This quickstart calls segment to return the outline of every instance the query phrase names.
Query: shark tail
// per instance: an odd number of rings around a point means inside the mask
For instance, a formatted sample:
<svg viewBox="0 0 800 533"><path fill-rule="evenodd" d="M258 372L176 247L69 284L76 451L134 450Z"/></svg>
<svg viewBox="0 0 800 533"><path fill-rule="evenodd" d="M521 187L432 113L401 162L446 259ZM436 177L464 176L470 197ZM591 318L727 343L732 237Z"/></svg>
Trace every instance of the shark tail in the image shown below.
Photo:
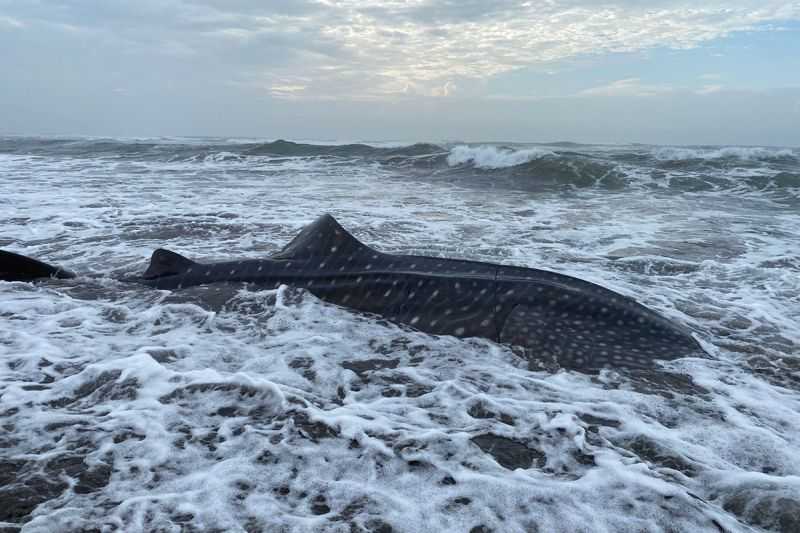
<svg viewBox="0 0 800 533"><path fill-rule="evenodd" d="M5 281L31 281L36 279L47 278L69 279L76 277L74 273L61 267L48 264L35 259L11 252L0 250L0 280Z"/></svg>

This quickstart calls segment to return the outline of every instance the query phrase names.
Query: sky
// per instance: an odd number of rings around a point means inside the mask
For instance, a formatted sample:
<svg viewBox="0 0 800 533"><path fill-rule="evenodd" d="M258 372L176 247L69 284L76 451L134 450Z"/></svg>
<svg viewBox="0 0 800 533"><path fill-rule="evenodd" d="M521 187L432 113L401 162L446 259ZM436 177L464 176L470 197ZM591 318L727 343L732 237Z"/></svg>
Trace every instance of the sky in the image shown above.
<svg viewBox="0 0 800 533"><path fill-rule="evenodd" d="M645 142L667 144L748 144L800 146L800 1L764 0L149 0L0 0L0 134L131 136L213 136L337 140Z"/></svg>

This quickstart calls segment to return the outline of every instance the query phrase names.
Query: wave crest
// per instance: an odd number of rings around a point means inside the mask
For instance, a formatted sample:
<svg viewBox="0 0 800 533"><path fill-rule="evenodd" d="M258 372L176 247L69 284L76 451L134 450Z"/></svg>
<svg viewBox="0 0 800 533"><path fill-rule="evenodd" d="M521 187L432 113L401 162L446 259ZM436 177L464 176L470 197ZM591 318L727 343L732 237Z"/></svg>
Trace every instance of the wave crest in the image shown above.
<svg viewBox="0 0 800 533"><path fill-rule="evenodd" d="M538 148L533 148L517 150L489 145L475 146L459 145L452 148L447 158L448 166L458 166L468 164L480 169L494 169L507 168L520 165L549 156L555 155L551 151Z"/></svg>
<svg viewBox="0 0 800 533"><path fill-rule="evenodd" d="M762 147L742 147L730 146L732 147L702 148L664 147L656 149L653 154L655 158L662 161L677 161L735 159L750 161L766 161L778 159L787 159L797 157L793 150L789 149L768 148Z"/></svg>

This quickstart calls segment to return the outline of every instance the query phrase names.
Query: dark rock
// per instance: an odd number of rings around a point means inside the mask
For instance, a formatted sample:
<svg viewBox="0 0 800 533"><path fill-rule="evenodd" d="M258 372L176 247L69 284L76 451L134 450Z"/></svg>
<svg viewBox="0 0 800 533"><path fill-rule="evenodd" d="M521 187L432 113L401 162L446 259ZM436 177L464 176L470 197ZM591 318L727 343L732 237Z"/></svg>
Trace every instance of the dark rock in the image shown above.
<svg viewBox="0 0 800 533"><path fill-rule="evenodd" d="M68 485L56 476L45 477L38 475L30 475L28 464L22 461L0 461L0 522L7 522L18 523L27 521L29 514L40 504L60 496ZM62 464L60 468L74 471L72 466Z"/></svg>
<svg viewBox="0 0 800 533"><path fill-rule="evenodd" d="M476 444L482 451L491 455L503 467L511 470L519 468L527 469L532 467L535 461L537 467L543 466L546 461L546 456L540 451L528 448L524 443L504 437L492 434L485 434L471 438L472 442Z"/></svg>
<svg viewBox="0 0 800 533"><path fill-rule="evenodd" d="M618 428L621 426L621 422L611 419L596 416L589 414L579 414L580 419L585 423L589 425L589 430L595 430L599 427L605 427Z"/></svg>
<svg viewBox="0 0 800 533"><path fill-rule="evenodd" d="M318 495L312 502L311 506L311 510L313 514L317 515L321 515L329 513L331 509L327 503L324 495Z"/></svg>
<svg viewBox="0 0 800 533"><path fill-rule="evenodd" d="M796 533L800 531L800 499L776 489L748 487L737 491L732 496L726 499L722 505L725 510L734 514L744 521L751 525L782 533Z"/></svg>
<svg viewBox="0 0 800 533"><path fill-rule="evenodd" d="M325 438L333 438L339 436L339 430L329 426L321 422L312 422L306 412L302 411L295 411L290 413L296 427L306 436L312 440L316 441Z"/></svg>
<svg viewBox="0 0 800 533"><path fill-rule="evenodd" d="M352 371L364 379L366 374L370 372L386 369L395 369L399 364L399 360L394 359L390 360L380 359L368 359L370 360L344 361L340 364L344 368Z"/></svg>
<svg viewBox="0 0 800 533"><path fill-rule="evenodd" d="M105 385L110 384L117 380L121 374L120 370L103 372L94 379L88 381L82 384L76 389L71 397L65 397L56 399L49 402L50 407L60 408L76 402L83 398L91 395Z"/></svg>
<svg viewBox="0 0 800 533"><path fill-rule="evenodd" d="M370 533L393 533L394 531L391 525L379 519L373 519L368 521L365 525L367 529Z"/></svg>
<svg viewBox="0 0 800 533"><path fill-rule="evenodd" d="M57 478L62 475L65 475L72 478L76 478L87 468L84 462L84 458L80 456L63 455L49 461L45 467L45 471L51 478Z"/></svg>
<svg viewBox="0 0 800 533"><path fill-rule="evenodd" d="M218 416L229 417L234 417L238 415L238 410L236 406L226 406L218 409L216 413Z"/></svg>
<svg viewBox="0 0 800 533"><path fill-rule="evenodd" d="M112 472L111 466L102 463L82 472L79 476L78 483L74 488L75 493L86 494L98 491L108 485Z"/></svg>
<svg viewBox="0 0 800 533"><path fill-rule="evenodd" d="M468 413L471 417L478 419L497 419L506 424L511 426L515 425L515 421L513 417L503 413L497 413L489 409L484 403L480 402L473 405L469 408Z"/></svg>
<svg viewBox="0 0 800 533"><path fill-rule="evenodd" d="M697 477L698 471L695 465L687 459L644 436L640 435L633 440L624 444L627 448L637 454L641 459L659 467L668 468L679 471L688 477Z"/></svg>

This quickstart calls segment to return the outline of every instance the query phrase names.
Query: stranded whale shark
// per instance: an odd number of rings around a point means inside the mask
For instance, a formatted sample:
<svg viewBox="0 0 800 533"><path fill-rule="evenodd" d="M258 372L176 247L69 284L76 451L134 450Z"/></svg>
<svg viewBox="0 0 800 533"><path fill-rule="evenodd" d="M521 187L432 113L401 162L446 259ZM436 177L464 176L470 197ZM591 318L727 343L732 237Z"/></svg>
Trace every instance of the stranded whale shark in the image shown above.
<svg viewBox="0 0 800 533"><path fill-rule="evenodd" d="M279 252L267 258L215 263L199 263L169 250L159 249L153 252L149 266L141 277L130 280L158 289L174 290L218 282L236 282L268 287L287 285L303 288L325 301L365 313L372 313L431 334L464 337L480 337L522 348L530 361L584 371L612 367L639 369L653 368L656 360L666 360L705 353L689 331L628 297L578 278L543 270L463 260L383 253L363 244L340 225L331 215L323 215L307 226ZM32 279L37 272L49 277L66 271L31 260L38 269L19 263L24 272L16 275L12 270L18 263L0 267L0 273L13 279Z"/></svg>

